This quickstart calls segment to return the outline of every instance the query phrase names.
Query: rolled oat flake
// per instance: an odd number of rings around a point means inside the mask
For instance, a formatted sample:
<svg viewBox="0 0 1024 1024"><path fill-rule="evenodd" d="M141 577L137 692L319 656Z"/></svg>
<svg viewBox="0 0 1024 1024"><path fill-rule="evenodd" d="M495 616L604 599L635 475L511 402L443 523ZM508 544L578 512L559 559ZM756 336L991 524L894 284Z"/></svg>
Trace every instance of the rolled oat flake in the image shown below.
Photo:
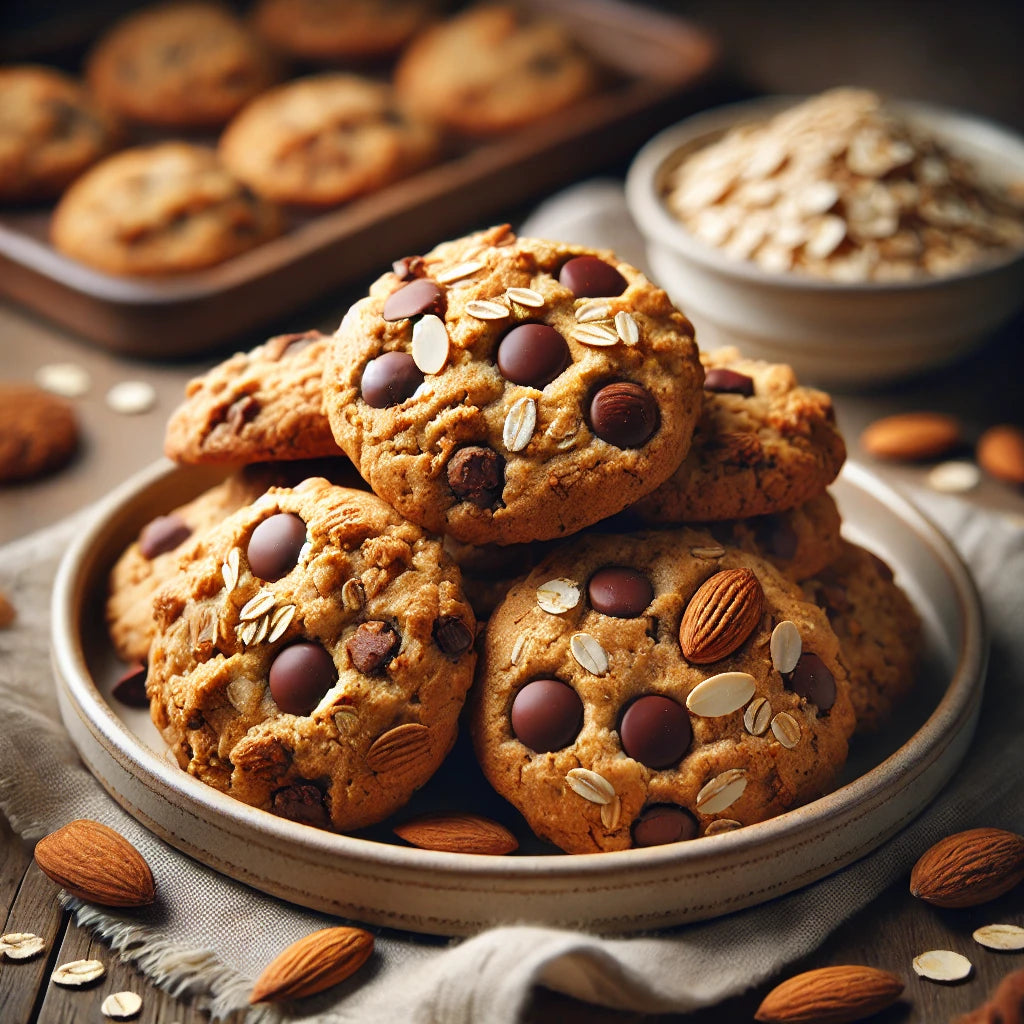
<svg viewBox="0 0 1024 1024"><path fill-rule="evenodd" d="M972 968L971 962L961 954L948 950L930 950L915 957L912 963L915 973L924 978L939 982L954 982L963 980L971 974Z"/></svg>
<svg viewBox="0 0 1024 1024"><path fill-rule="evenodd" d="M51 975L51 980L56 984L68 987L77 987L86 985L104 976L106 971L104 964L100 961L92 959L83 959L66 963L56 968Z"/></svg>
<svg viewBox="0 0 1024 1024"><path fill-rule="evenodd" d="M127 991L110 994L106 997L101 1005L101 1012L106 1016L115 1020L124 1020L132 1017L140 1012L142 1004L142 998L136 993Z"/></svg>
<svg viewBox="0 0 1024 1024"><path fill-rule="evenodd" d="M16 933L12 932L0 936L0 954L11 960L22 960L31 958L43 951L46 942L40 937L31 933Z"/></svg>

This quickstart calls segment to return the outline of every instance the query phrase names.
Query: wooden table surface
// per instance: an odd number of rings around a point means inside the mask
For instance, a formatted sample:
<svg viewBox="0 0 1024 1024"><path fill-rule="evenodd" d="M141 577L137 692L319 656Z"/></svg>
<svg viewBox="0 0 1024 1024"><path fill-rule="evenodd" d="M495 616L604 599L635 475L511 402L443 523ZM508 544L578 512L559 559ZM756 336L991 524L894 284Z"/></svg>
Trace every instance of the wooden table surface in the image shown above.
<svg viewBox="0 0 1024 1024"><path fill-rule="evenodd" d="M1018 69L1024 5L986 2L953 5L937 18L933 5L914 0L896 4L875 0L819 6L784 0L765 21L763 5L749 0L677 4L716 30L733 65L764 92L809 92L840 83L863 84L984 113L1024 130L1024 85ZM89 394L75 401L85 441L76 462L52 477L0 491L0 543L25 535L93 501L159 456L163 425L189 377L223 357L223 351L192 363L137 363L110 354L0 300L0 378L30 381L40 365L68 360L87 368L93 380ZM862 963L893 971L907 983L902 1002L876 1019L882 1024L942 1024L984 1000L1004 973L1024 966L1024 954L995 954L973 944L970 935L977 925L999 921L1024 925L1024 887L988 906L962 911L937 911L910 897L904 877L868 907L837 930L819 950L784 973L836 963ZM31 850L0 817L0 916L3 931L33 931L47 939L47 953L24 963L0 962L0 1022L6 1024L99 1022L103 995L126 988L144 994L141 1022L197 1024L208 1019L189 1003L158 990L67 917L58 906L57 889L32 863ZM976 355L956 366L885 391L835 396L839 419L853 458L866 460L856 439L864 425L884 413L907 409L939 409L960 416L969 440L995 422L1020 422L1022 316ZM526 1016L530 1021L629 1024L681 1021L703 1024L749 1021L768 985L699 1014L650 1016L600 1009L539 989ZM940 985L917 978L910 967L913 956L932 947L964 951L975 965L972 977L959 985ZM153 384L158 400L153 410L130 418L108 410L103 398L110 385L132 378ZM87 990L62 990L47 981L54 964L93 955L108 964L108 978ZM988 478L967 499L1024 521L1024 493ZM351 295L335 298L267 330L334 329ZM883 477L899 486L924 484L925 468L872 465ZM261 338L240 339L235 347L247 347Z"/></svg>

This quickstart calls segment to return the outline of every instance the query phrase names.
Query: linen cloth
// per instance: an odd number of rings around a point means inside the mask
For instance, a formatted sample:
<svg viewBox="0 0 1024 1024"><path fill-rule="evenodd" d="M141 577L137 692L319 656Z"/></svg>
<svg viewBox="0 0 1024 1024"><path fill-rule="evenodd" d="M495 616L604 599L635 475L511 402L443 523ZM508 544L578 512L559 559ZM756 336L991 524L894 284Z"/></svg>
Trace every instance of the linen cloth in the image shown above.
<svg viewBox="0 0 1024 1024"><path fill-rule="evenodd" d="M1014 754L1024 729L1024 531L1019 521L980 511L961 500L916 491L912 496L955 543L979 584L992 638L990 666L976 741L955 779L920 817L874 853L804 890L718 920L633 937L608 939L579 932L532 926L499 926L462 941L425 937L378 929L375 955L361 971L340 986L290 1007L258 1007L247 1011L251 1024L304 1017L332 1024L388 1021L394 1024L508 1024L521 1020L534 985L541 984L598 1004L641 1012L682 1012L711 1005L766 980L818 946L830 932L904 874L930 844L952 831L985 824L1020 831L1024 825L1024 759ZM155 907L125 912L96 908L68 898L79 922L92 928L155 982L176 994L191 993L196 1005L210 1010L215 1019L246 1006L251 985L268 961L291 942L316 929L343 922L269 897L207 869L157 839L118 807L81 764L60 721L49 657L49 598L59 557L91 513L87 509L61 524L0 548L0 588L17 607L15 625L0 632L0 807L18 833L33 840L80 816L101 820L126 836L152 865L160 898ZM617 236L628 229L617 184L597 183L577 193L550 218L549 234L616 248L624 258L643 263ZM541 234L534 220L522 232Z"/></svg>

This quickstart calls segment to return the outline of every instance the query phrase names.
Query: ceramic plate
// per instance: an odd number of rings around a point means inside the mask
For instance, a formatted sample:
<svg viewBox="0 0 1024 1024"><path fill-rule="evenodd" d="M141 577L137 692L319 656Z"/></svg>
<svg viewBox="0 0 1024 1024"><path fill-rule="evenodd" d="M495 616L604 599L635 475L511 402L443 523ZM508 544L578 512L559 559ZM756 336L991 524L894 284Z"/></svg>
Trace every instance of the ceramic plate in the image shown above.
<svg viewBox="0 0 1024 1024"><path fill-rule="evenodd" d="M529 921L623 933L714 917L795 890L865 855L915 817L942 788L968 749L979 710L987 647L979 601L969 574L941 533L903 498L859 466L847 465L833 489L850 539L870 547L890 563L924 619L928 646L915 694L902 714L878 737L856 740L840 787L827 796L769 821L689 843L588 855L566 855L534 839L514 810L490 791L465 745L457 745L443 767L400 816L436 807L471 809L503 821L520 836L521 850L507 858L433 852L402 846L386 825L352 836L324 832L250 807L200 783L172 763L147 715L107 698L122 668L108 644L102 616L106 576L115 559L148 520L181 504L215 482L222 474L160 462L129 481L106 502L63 560L53 595L53 648L62 717L85 763L119 804L165 841L218 871L294 903L373 924L437 934L462 935L501 921Z"/></svg>

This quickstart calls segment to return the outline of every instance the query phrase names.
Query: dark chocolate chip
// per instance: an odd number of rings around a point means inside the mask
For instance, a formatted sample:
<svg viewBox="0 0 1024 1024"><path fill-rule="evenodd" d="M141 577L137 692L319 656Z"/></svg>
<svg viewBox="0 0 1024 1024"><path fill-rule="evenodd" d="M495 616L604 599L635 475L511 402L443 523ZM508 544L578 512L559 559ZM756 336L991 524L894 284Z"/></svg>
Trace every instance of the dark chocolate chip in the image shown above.
<svg viewBox="0 0 1024 1024"><path fill-rule="evenodd" d="M591 297L611 297L621 295L629 284L619 271L602 260L592 256L581 256L572 259L563 265L559 277L560 283L571 291L576 298Z"/></svg>
<svg viewBox="0 0 1024 1024"><path fill-rule="evenodd" d="M592 430L598 437L619 448L633 448L642 446L656 431L658 424L658 408L656 400L646 389L632 382L617 381L606 385L595 393L590 404L590 422Z"/></svg>
<svg viewBox="0 0 1024 1024"><path fill-rule="evenodd" d="M621 618L631 618L641 616L653 599L654 593L651 583L644 574L632 568L620 566L609 566L596 571L588 583L588 594L592 607L600 613Z"/></svg>
<svg viewBox="0 0 1024 1024"><path fill-rule="evenodd" d="M707 371L705 376L704 389L718 393L732 393L747 396L752 396L754 392L754 380L747 375L725 368L715 368Z"/></svg>
<svg viewBox="0 0 1024 1024"><path fill-rule="evenodd" d="M361 624L356 631L346 642L346 647L354 667L363 674L370 675L382 673L389 662L400 646L400 637L393 627L386 622L374 620Z"/></svg>
<svg viewBox="0 0 1024 1024"><path fill-rule="evenodd" d="M512 328L506 333L499 344L497 352L497 365L503 377L514 383L540 388L551 382L569 365L571 358L568 346L560 333L549 325L537 323L525 323Z"/></svg>
<svg viewBox="0 0 1024 1024"><path fill-rule="evenodd" d="M511 711L512 730L517 739L532 750L538 752L548 752L566 747L576 738L582 725L583 705L579 695L568 685L558 680L550 679L538 679L527 684L516 694Z"/></svg>
<svg viewBox="0 0 1024 1024"><path fill-rule="evenodd" d="M403 352L393 351L385 353L368 363L364 370L361 382L361 395L364 401L373 408L385 408L399 404L410 398L423 381L423 374L416 365L411 355Z"/></svg>
<svg viewBox="0 0 1024 1024"><path fill-rule="evenodd" d="M305 641L292 644L279 652L271 664L268 675L270 692L278 706L285 713L297 715L308 715L323 696L337 681L337 670L329 653L319 644Z"/></svg>
<svg viewBox="0 0 1024 1024"><path fill-rule="evenodd" d="M775 515L756 516L752 521L757 541L760 547L768 554L779 559L790 560L795 556L798 545L798 536L794 528L783 516Z"/></svg>
<svg viewBox="0 0 1024 1024"><path fill-rule="evenodd" d="M431 313L443 317L446 305L443 288L429 278L418 278L404 285L388 296L383 307L383 319L390 322L406 319L426 313Z"/></svg>
<svg viewBox="0 0 1024 1024"><path fill-rule="evenodd" d="M306 541L306 524L299 516L292 513L277 513L260 522L251 533L247 548L247 557L251 571L260 579L274 581L283 577L296 566L302 548Z"/></svg>
<svg viewBox="0 0 1024 1024"><path fill-rule="evenodd" d="M161 554L174 550L192 534L192 529L179 514L172 513L165 516L159 516L146 525L140 533L138 541L140 552L146 559L152 559Z"/></svg>
<svg viewBox="0 0 1024 1024"><path fill-rule="evenodd" d="M633 842L635 847L647 847L691 840L697 837L698 824L694 816L684 808L667 804L655 804L644 809L635 821L632 827Z"/></svg>
<svg viewBox="0 0 1024 1024"><path fill-rule="evenodd" d="M491 508L503 492L504 460L490 448L479 446L467 446L456 451L449 461L446 472L449 485L457 498L469 502L479 508Z"/></svg>
<svg viewBox="0 0 1024 1024"><path fill-rule="evenodd" d="M827 712L834 704L836 697L835 679L820 657L812 652L804 652L800 657L794 669L786 679L786 687L817 706L821 713Z"/></svg>
<svg viewBox="0 0 1024 1024"><path fill-rule="evenodd" d="M239 434L245 424L254 419L260 409L260 403L251 395L244 395L231 404L225 412L224 420L233 434Z"/></svg>
<svg viewBox="0 0 1024 1024"><path fill-rule="evenodd" d="M135 662L128 667L115 683L111 692L113 697L120 703L128 707L143 709L148 709L150 705L146 692L146 681L147 669L145 665L140 662Z"/></svg>
<svg viewBox="0 0 1024 1024"><path fill-rule="evenodd" d="M435 622L433 629L433 637L440 650L445 654L456 658L463 653L473 644L473 633L461 618L453 615L440 616Z"/></svg>
<svg viewBox="0 0 1024 1024"><path fill-rule="evenodd" d="M272 811L277 815L299 823L321 828L329 828L331 823L324 804L324 796L318 787L310 783L301 783L292 785L276 791L272 795Z"/></svg>
<svg viewBox="0 0 1024 1024"><path fill-rule="evenodd" d="M654 694L641 697L629 704L622 716L619 728L620 737L623 749L633 759L651 768L665 768L678 762L689 748L692 738L692 730L687 711L675 701L666 697Z"/></svg>

